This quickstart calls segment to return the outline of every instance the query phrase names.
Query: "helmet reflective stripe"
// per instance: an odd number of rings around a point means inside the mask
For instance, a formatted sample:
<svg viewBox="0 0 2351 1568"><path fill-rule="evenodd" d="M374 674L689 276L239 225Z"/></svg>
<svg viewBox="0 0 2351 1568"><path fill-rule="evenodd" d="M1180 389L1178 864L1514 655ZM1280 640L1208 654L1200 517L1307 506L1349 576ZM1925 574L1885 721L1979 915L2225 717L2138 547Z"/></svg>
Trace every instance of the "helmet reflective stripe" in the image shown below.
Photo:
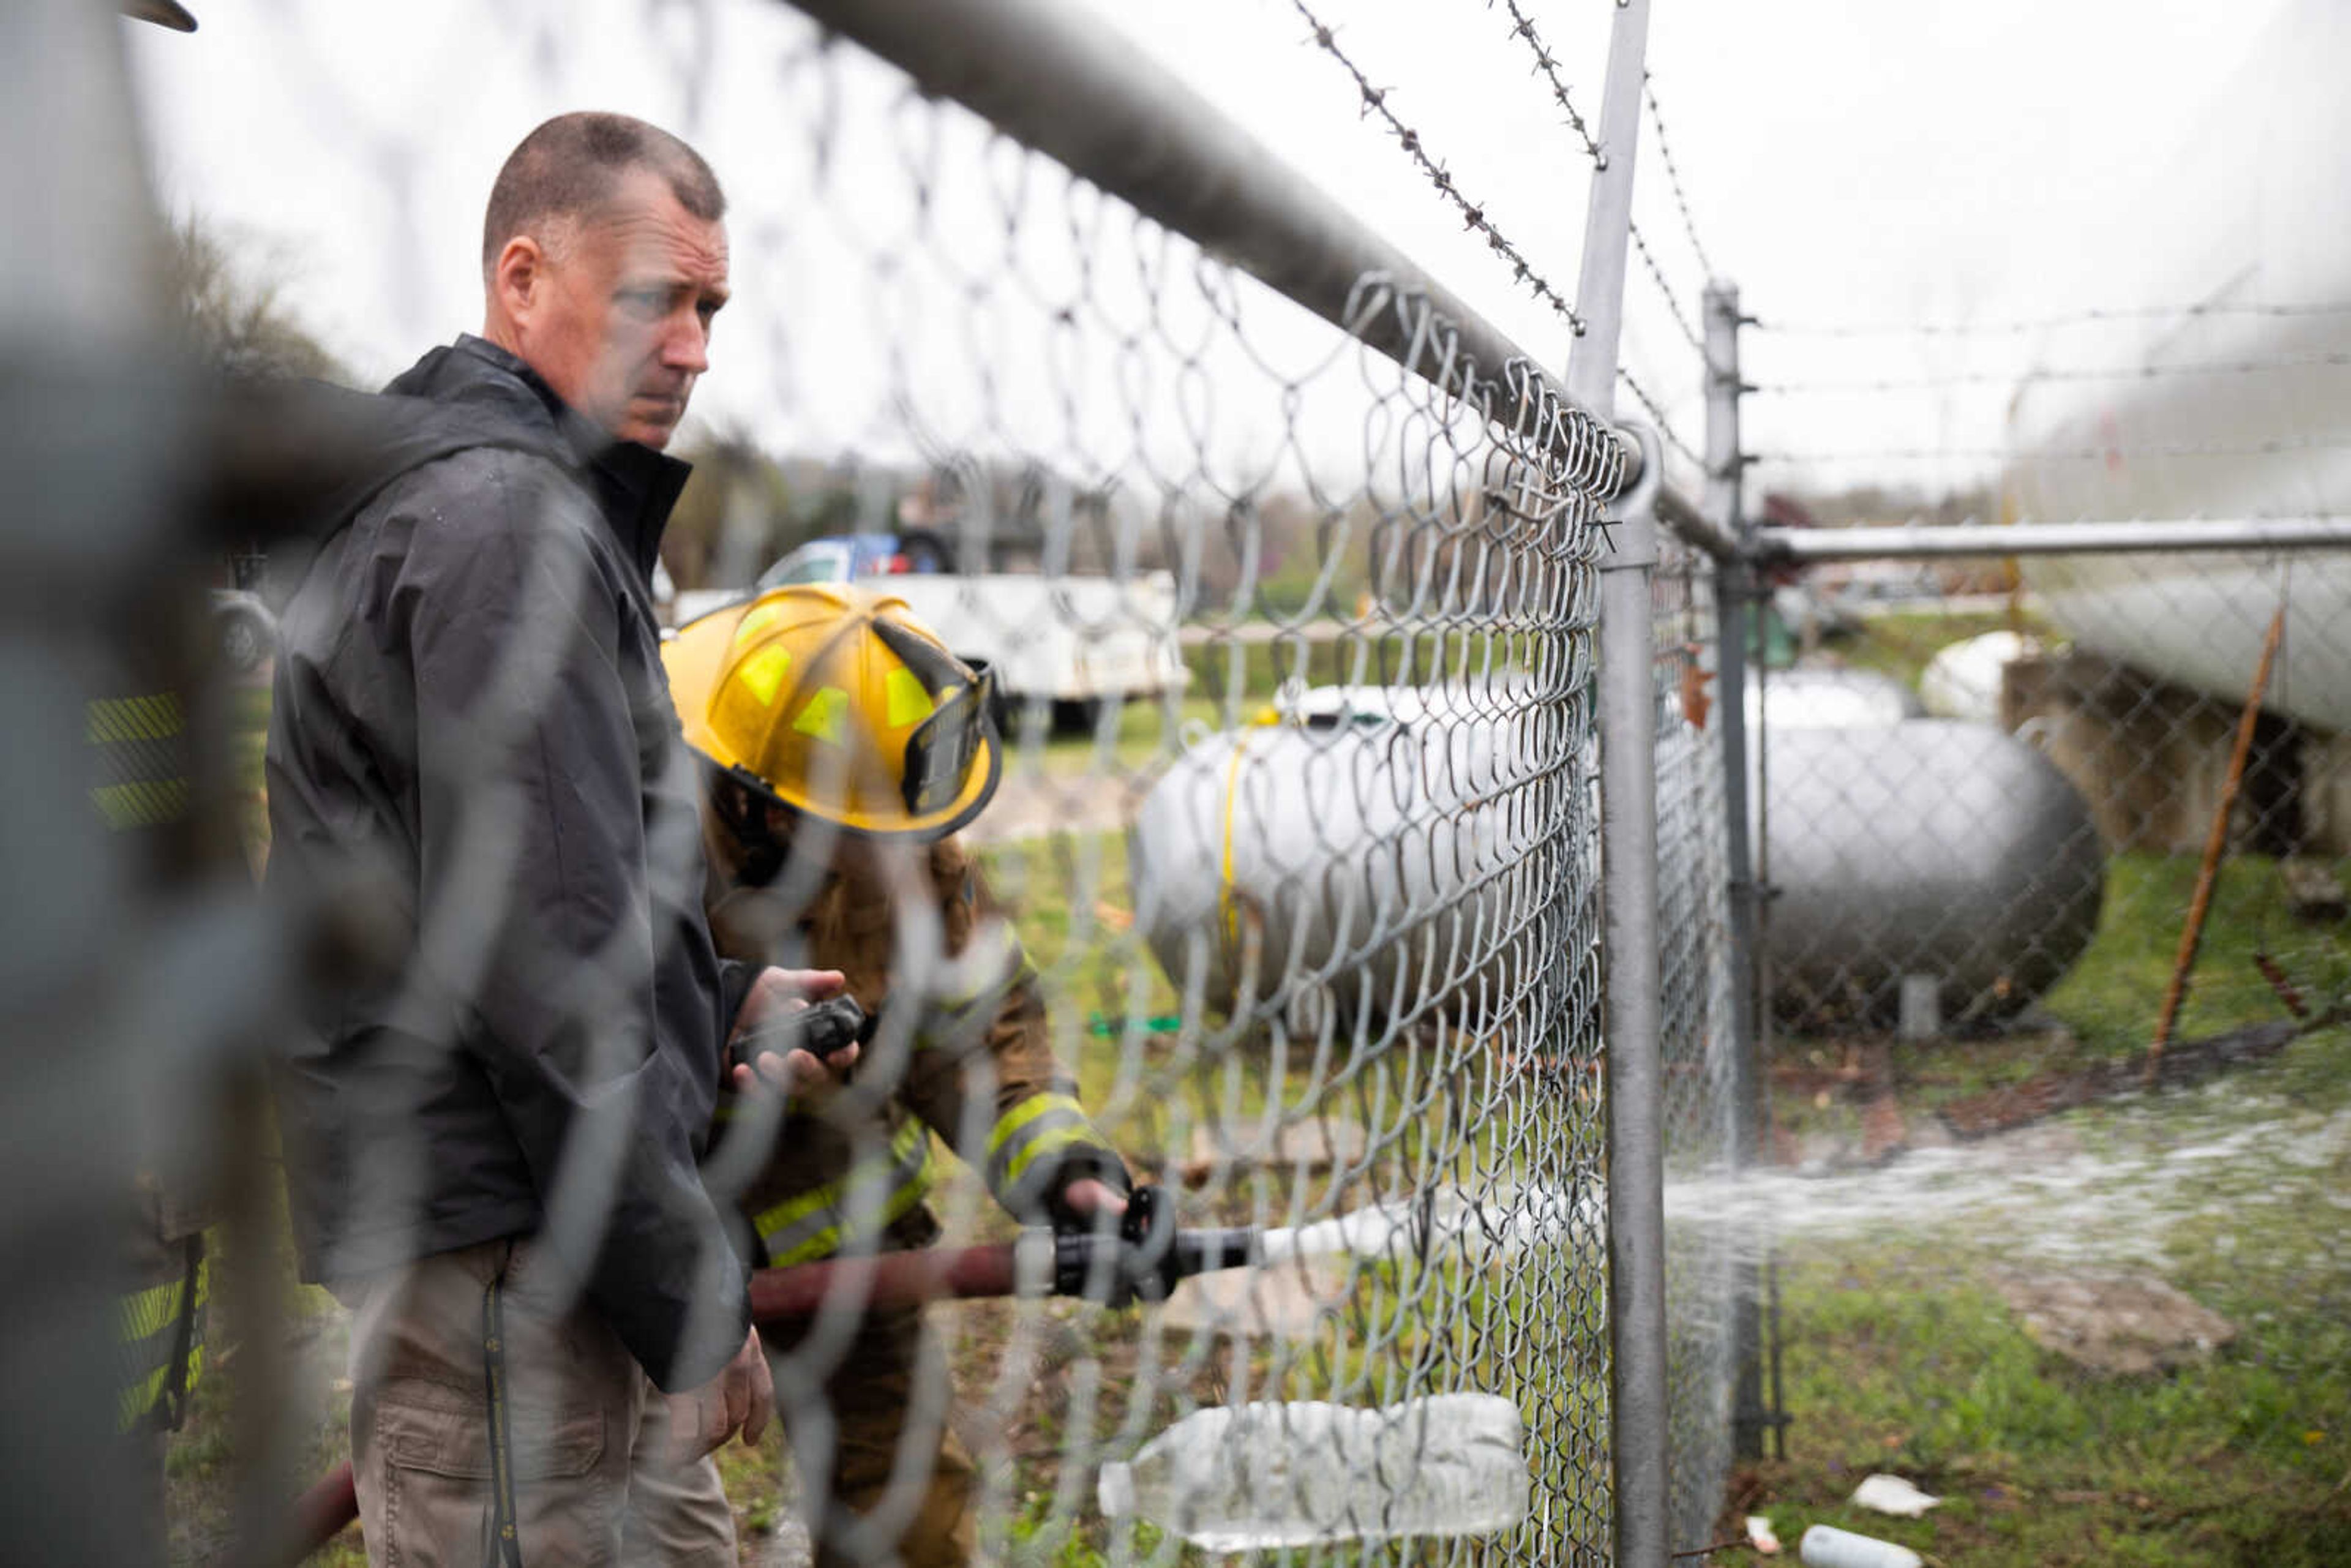
<svg viewBox="0 0 2351 1568"><path fill-rule="evenodd" d="M772 706L791 663L789 654L783 649L771 646L759 650L746 660L737 671L737 678L764 706Z"/></svg>
<svg viewBox="0 0 2351 1568"><path fill-rule="evenodd" d="M734 642L740 643L750 641L757 633L778 619L778 610L771 604L756 604L742 616L734 634Z"/></svg>
<svg viewBox="0 0 2351 1568"><path fill-rule="evenodd" d="M893 728L909 727L931 716L938 705L912 669L902 668L891 672L886 680L887 722ZM948 694L959 688L949 687Z"/></svg>
<svg viewBox="0 0 2351 1568"><path fill-rule="evenodd" d="M885 1155L871 1155L858 1164L846 1177L791 1197L753 1218L770 1267L784 1267L828 1257L848 1245L871 1241L883 1228L912 1210L928 1193L932 1155L928 1129L911 1119L896 1128Z"/></svg>
<svg viewBox="0 0 2351 1568"><path fill-rule="evenodd" d="M846 692L837 687L827 687L817 692L802 708L792 726L794 732L809 736L836 747L846 746L851 698Z"/></svg>

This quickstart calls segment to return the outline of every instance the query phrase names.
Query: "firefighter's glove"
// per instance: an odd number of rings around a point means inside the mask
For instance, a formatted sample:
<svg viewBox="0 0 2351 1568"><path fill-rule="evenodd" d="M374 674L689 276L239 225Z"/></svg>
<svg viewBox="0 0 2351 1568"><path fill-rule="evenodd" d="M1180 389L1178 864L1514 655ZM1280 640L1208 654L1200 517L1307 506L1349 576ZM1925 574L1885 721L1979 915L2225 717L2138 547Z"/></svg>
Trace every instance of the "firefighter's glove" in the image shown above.
<svg viewBox="0 0 2351 1568"><path fill-rule="evenodd" d="M1056 1239L1056 1293L1081 1296L1114 1308L1165 1300L1181 1276L1176 1265L1175 1213L1160 1187L1146 1186L1133 1190L1114 1231L1103 1223L1081 1231L1060 1230Z"/></svg>

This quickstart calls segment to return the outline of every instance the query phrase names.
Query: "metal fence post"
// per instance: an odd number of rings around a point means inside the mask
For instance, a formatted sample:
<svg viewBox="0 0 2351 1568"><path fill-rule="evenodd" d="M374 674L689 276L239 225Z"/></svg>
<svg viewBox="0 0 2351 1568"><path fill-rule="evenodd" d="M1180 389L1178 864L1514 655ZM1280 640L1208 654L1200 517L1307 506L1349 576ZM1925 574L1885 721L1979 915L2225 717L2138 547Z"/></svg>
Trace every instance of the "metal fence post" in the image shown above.
<svg viewBox="0 0 2351 1568"><path fill-rule="evenodd" d="M1718 676L1725 788L1725 839L1728 867L1733 1044L1733 1163L1740 1170L1754 1165L1760 1152L1762 1085L1757 1027L1757 885L1750 837L1746 702L1748 650L1758 591L1758 575L1745 553L1717 563ZM1706 422L1704 510L1708 521L1745 546L1740 423L1739 306L1736 286L1715 279L1704 296ZM1740 1460L1761 1459L1767 1416L1762 1396L1759 1264L1742 1258L1733 1290L1733 1455Z"/></svg>
<svg viewBox="0 0 2351 1568"><path fill-rule="evenodd" d="M1606 1041L1608 1241L1614 1562L1661 1568L1669 1557L1668 1377L1663 1191L1663 1076L1661 1064L1652 580L1657 555L1654 508L1646 499L1616 509L1611 549L1600 561L1600 727ZM1620 0L1614 19L1600 124L1602 158L1591 184L1577 299L1589 325L1571 352L1567 385L1578 402L1604 417L1613 411L1648 22L1648 0ZM1653 497L1655 475L1641 491Z"/></svg>
<svg viewBox="0 0 2351 1568"><path fill-rule="evenodd" d="M6 1393L0 1404L0 1535L14 1563L160 1563L162 1548L137 1499L161 1477L142 1475L138 1444L114 1429L121 1360L115 1328L133 1198L132 1107L165 1056L151 1010L142 1028L134 1001L160 962L156 909L137 900L138 870L90 806L86 706L152 603L139 597L170 551L160 504L174 434L145 329L160 314L146 264L146 195L138 173L133 119L112 9L65 0L33 0L0 10L0 122L16 154L0 180L11 230L0 243L0 457L12 479L0 539L0 727L9 738L0 766L8 805L0 853L8 867L0 962L0 1246L13 1263L0 1296Z"/></svg>

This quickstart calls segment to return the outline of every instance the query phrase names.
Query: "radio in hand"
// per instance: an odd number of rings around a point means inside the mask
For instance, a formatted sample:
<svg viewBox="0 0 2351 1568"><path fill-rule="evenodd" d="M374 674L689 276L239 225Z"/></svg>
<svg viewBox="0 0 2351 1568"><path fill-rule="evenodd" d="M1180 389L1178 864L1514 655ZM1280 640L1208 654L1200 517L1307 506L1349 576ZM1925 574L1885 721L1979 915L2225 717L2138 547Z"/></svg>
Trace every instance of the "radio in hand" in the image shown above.
<svg viewBox="0 0 2351 1568"><path fill-rule="evenodd" d="M737 1034L730 1044L729 1067L754 1065L760 1055L771 1052L780 1057L802 1049L821 1061L852 1046L870 1042L876 1030L879 1017L868 1015L853 998L844 995L794 1010L778 1013L760 1024Z"/></svg>

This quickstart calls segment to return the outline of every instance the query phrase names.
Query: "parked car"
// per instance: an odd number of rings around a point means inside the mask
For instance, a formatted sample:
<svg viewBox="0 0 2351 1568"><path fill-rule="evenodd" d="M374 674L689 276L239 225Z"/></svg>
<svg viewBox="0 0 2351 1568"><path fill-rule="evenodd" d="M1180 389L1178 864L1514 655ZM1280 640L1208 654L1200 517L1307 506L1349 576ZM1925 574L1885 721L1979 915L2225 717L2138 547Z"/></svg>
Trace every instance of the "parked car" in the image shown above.
<svg viewBox="0 0 2351 1568"><path fill-rule="evenodd" d="M770 588L810 582L863 583L903 598L958 656L994 670L998 692L1012 710L1032 700L1051 704L1058 719L1084 722L1102 704L1182 690L1189 678L1178 645L1178 607L1173 576L1161 570L1122 578L1006 573L958 574L945 570L947 554L933 535L849 535L810 541L772 564L749 590L682 591L675 598L674 617L680 624Z"/></svg>

